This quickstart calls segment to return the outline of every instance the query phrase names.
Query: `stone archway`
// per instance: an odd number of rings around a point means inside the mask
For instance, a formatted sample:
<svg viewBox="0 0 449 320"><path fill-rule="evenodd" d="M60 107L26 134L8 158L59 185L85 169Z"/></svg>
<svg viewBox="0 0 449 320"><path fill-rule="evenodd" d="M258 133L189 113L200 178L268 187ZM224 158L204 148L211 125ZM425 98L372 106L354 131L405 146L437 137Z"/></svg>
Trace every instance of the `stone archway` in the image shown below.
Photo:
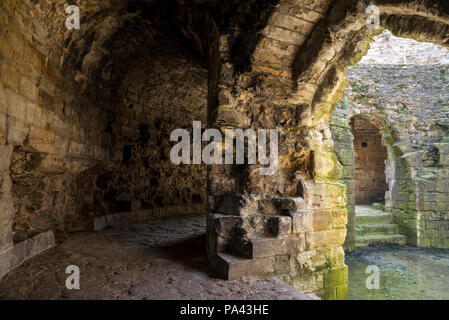
<svg viewBox="0 0 449 320"><path fill-rule="evenodd" d="M341 249L346 234L347 212L346 186L341 179L346 173L335 155L329 123L335 106L343 96L343 89L347 87L346 68L357 62L368 51L370 39L377 33L371 33L365 28L367 2L353 1L315 1L305 5L281 0L262 34L262 38L254 52L251 72L239 74L229 62L224 64L225 71L240 75L241 87L249 90L235 90L235 85L223 80L218 102L218 122L223 127L263 127L278 126L282 128L280 141L286 142L280 153L281 163L279 173L272 177L260 179L257 175L259 167L244 168L244 178L223 168L214 169L210 177L211 213L209 224L209 239L212 264L222 275L272 273L286 256L290 264L283 272L284 278L305 291L314 291L327 298L343 297L347 288L346 270ZM381 25L393 30L397 34L409 36L417 35L439 44L447 45L448 22L446 9L443 5L431 10L431 4L423 1L380 1ZM251 250L257 246L262 233L257 234L255 227L266 231L272 219L301 224L303 228L286 228L291 232L284 237L295 244L286 252L266 251L264 256L251 255ZM234 250L233 241L240 248L248 243L249 251L239 252ZM268 247L279 247L266 241ZM217 253L231 254L224 257ZM253 87L256 82L260 91Z"/></svg>
<svg viewBox="0 0 449 320"><path fill-rule="evenodd" d="M13 148L27 145L30 149L21 151L45 153L42 170L59 171L73 170L78 177L80 204L94 205L97 214L106 212L97 199L108 174L108 166L99 181L97 176L108 152L104 146L113 143L104 137L119 130L119 137L148 139L146 127L135 121L135 115L141 106L138 99L126 99L125 109L117 110L117 84L142 51L160 44L173 61L185 61L186 55L178 56L176 42L198 57L200 61L188 58L186 62L193 84L180 94L193 91L191 102L196 105L207 95L207 123L212 128L267 129L279 128L279 170L275 175L260 177L260 165L209 166L207 175L208 245L211 266L222 276L231 278L245 274L277 274L304 292L313 292L330 299L344 299L347 294L347 273L342 246L345 239L348 219L346 185L340 181L345 172L334 151L334 144L329 124L335 104L339 101L346 86L346 68L365 54L372 35L365 27L367 1L329 0L295 1L288 0L252 1L181 1L153 2L120 0L105 4L95 1L84 8L86 25L79 33L64 30L64 5L46 1L21 2L7 1L1 2L0 45L2 76L0 125L1 159L0 268L0 276L11 268L11 253L15 252L11 234L15 206L12 200L10 167ZM444 45L448 45L449 9L446 4L431 0L402 1L382 0L377 2L381 10L381 24L399 34L424 38ZM425 212L437 203L426 191L409 201L395 199L405 210ZM68 204L62 212L70 212L64 219L68 230L81 230L87 225L81 209ZM126 162L140 157L140 152L126 144L110 152ZM406 139L395 146L405 157L408 164L428 160L409 150ZM447 143L435 144L435 161L447 168ZM183 82L175 79L179 70L162 69L151 81L166 78L179 86ZM124 191L115 196L122 209L132 207L135 199ZM434 190L447 190L446 176L442 176L429 183ZM442 213L437 219L425 221L425 226L446 227ZM427 188L427 180L416 180L406 188ZM446 245L447 235L444 231L435 246ZM157 193L154 202L167 205L162 195ZM183 96L171 102L183 106L187 99ZM150 173L148 182L157 185L159 180ZM186 192L181 198L199 199L194 194ZM137 181L135 171L129 181ZM111 107L110 113L105 113L104 106ZM100 123L93 124L91 119L99 119ZM163 96L158 103L167 103ZM137 193L147 193L139 187Z"/></svg>
<svg viewBox="0 0 449 320"><path fill-rule="evenodd" d="M335 145L335 151L343 166L343 177L342 181L347 187L347 205L349 217L347 227L347 234L344 247L346 252L352 252L356 246L384 245L393 244L405 244L407 238L399 232L404 232L397 220L392 213L391 209L392 203L391 199L397 198L397 185L410 177L410 171L403 164L400 153L395 153L390 139L389 128L385 127L379 119L379 114L375 112L367 114L363 113L351 116L353 109L343 111L343 117L341 111L334 114L331 124ZM349 119L346 127L339 127L345 116Z"/></svg>
<svg viewBox="0 0 449 320"><path fill-rule="evenodd" d="M354 231L355 204L358 200L353 196L357 188L354 184L354 155L351 149L353 136L347 132L349 119L354 116L361 116L374 124L380 129L388 154L388 160L386 164L386 174L388 189L385 198L387 211L393 214L393 221L399 225L400 233L407 236L407 243L416 246L428 246L432 241L437 248L437 243L442 243L438 236L430 240L431 233L435 236L436 232L426 230L426 220L432 210L441 220L436 225L444 223L441 215L445 210L443 205L440 210L435 207L423 209L423 202L429 202L433 200L417 200L434 193L436 189L431 185L439 180L438 176L444 175L444 170L440 173L438 157L440 144L444 140L445 130L432 123L444 121L445 115L439 113L444 106L439 106L438 102L425 98L429 91L431 96L445 95L445 87L440 76L435 75L445 73L447 66L434 64L439 59L443 62L448 50L433 45L396 37L385 32L377 38L370 54L363 58L361 63L351 68L348 74L349 85L345 90L345 97L342 103L337 103L331 124L336 152L345 172L342 180L348 187L348 207L349 213L348 234L346 240L346 250L351 251L355 240ZM416 48L407 56L408 64L403 66L403 54L396 58L392 55L391 40L398 47L403 44ZM436 220L428 221L427 225L432 225ZM438 191L432 197L438 197Z"/></svg>
<svg viewBox="0 0 449 320"><path fill-rule="evenodd" d="M104 4L94 1L81 7L82 29L67 30L65 23L67 3L6 1L0 5L2 31L0 35L1 96L0 121L1 153L0 234L0 277L34 255L64 240L68 233L98 230L110 226L158 217L199 213L205 215L207 208L207 170L205 166L183 167L173 165L169 159L171 145L170 134L176 128L190 127L195 119L207 126L209 93L208 86L209 64L216 54L216 25L205 12L192 12L190 7L179 8L173 3L149 3L145 1L120 1Z"/></svg>

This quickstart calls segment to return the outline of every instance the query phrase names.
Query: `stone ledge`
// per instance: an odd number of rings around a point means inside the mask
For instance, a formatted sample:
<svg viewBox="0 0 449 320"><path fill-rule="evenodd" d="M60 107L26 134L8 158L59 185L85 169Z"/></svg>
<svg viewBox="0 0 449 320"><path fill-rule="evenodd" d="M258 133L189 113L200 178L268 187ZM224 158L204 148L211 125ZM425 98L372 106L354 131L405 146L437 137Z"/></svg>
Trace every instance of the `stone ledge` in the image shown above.
<svg viewBox="0 0 449 320"><path fill-rule="evenodd" d="M223 253L217 253L213 262L215 271L219 277L229 280L234 280L240 278L244 276L256 276L269 274L274 272L275 261L275 257L267 257L255 259L251 259L241 258L231 255Z"/></svg>
<svg viewBox="0 0 449 320"><path fill-rule="evenodd" d="M0 279L8 272L12 270L22 264L22 263L36 255L41 253L55 246L55 240L54 235L52 231L48 231L39 234L31 238L19 243L0 254Z"/></svg>
<svg viewBox="0 0 449 320"><path fill-rule="evenodd" d="M0 280L10 269L10 264L13 247L11 247L4 251L5 252L0 253Z"/></svg>
<svg viewBox="0 0 449 320"><path fill-rule="evenodd" d="M54 235L52 231L48 231L39 234L31 238L19 243L13 247L13 253L11 259L11 269L15 268L28 259L48 249L49 249L55 245L55 239Z"/></svg>

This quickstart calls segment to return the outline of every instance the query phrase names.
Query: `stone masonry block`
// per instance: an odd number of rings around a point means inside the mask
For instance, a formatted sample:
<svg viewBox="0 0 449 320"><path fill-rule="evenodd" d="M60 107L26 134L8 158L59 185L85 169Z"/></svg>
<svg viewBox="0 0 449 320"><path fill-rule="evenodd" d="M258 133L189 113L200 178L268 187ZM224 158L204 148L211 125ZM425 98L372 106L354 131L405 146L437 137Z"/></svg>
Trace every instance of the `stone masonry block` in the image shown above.
<svg viewBox="0 0 449 320"><path fill-rule="evenodd" d="M306 248L311 249L319 247L332 246L339 246L343 244L346 236L346 229L341 229L337 230L331 230L312 232L306 232Z"/></svg>
<svg viewBox="0 0 449 320"><path fill-rule="evenodd" d="M249 239L250 251L250 257L253 258L271 257L281 255L287 254L288 246L288 236L283 236L279 238L255 238Z"/></svg>

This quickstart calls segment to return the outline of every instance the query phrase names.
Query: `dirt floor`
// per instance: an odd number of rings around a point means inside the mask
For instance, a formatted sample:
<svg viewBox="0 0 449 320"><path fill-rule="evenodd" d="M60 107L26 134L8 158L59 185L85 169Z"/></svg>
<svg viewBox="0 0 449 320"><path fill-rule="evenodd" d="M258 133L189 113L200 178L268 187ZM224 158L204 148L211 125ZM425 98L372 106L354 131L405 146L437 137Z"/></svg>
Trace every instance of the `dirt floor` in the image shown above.
<svg viewBox="0 0 449 320"><path fill-rule="evenodd" d="M159 219L118 229L111 229L96 233L81 233L72 235L61 244L50 250L29 260L5 276L0 282L0 299L312 299L312 297L298 292L296 289L275 278L264 279L255 277L250 277L235 281L226 281L210 277L205 251L205 216L200 216ZM68 290L65 285L68 276L65 271L68 265L77 265L80 270L80 290Z"/></svg>

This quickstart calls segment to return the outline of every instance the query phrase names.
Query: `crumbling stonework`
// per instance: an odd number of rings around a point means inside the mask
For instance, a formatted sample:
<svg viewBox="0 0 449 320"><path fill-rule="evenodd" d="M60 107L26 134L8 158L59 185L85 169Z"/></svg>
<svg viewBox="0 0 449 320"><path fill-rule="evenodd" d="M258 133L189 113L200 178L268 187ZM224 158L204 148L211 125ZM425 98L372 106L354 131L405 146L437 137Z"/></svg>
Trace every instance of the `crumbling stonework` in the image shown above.
<svg viewBox="0 0 449 320"><path fill-rule="evenodd" d="M349 160L354 153L348 126L350 119L364 119L380 130L383 142L388 152L385 171L388 187L385 197L387 210L393 213L395 223L399 224L401 233L407 235L408 244L425 247L448 248L449 235L447 227L447 195L449 188L445 185L447 177L445 160L447 150L448 114L447 104L449 90L447 82L448 65L408 65L402 66L361 64L351 68L348 75L350 85L345 91L345 102L337 105L332 124L336 143L337 153L349 172L354 171L354 163ZM369 167L369 162L357 163L357 155L355 169ZM350 191L357 201L357 178L355 188ZM346 176L350 184L354 181L354 174ZM354 140L355 149L359 149L360 141Z"/></svg>
<svg viewBox="0 0 449 320"><path fill-rule="evenodd" d="M127 31L117 32L117 14L98 27L95 20L84 36L95 38L92 51L81 61L75 62L77 54L83 52L77 39L70 43L71 33L66 34L68 42L59 42L58 35L65 31L63 6L53 11L49 2L44 1L34 4L17 1L7 1L1 3L2 33L0 38L1 94L1 108L0 119L3 145L1 154L2 190L1 239L1 275L16 264L9 263L13 243L17 245L51 229L59 240L63 240L65 233L94 229L94 218L119 212L142 211L144 216L197 213L206 211L206 166L174 166L169 162L170 134L173 129L191 126L193 119L207 124L207 66L197 56L174 41L166 40L162 50L155 45L159 39L152 41L149 30L134 42L134 51L123 44L134 32L140 21L134 21ZM98 64L98 54L104 54L107 46L111 60ZM115 35L106 44L101 37ZM130 52L128 58L123 58L123 48ZM54 19L44 20L44 12ZM89 67L102 69L89 72ZM95 31L105 32L94 37ZM132 17L120 17L131 21Z"/></svg>
<svg viewBox="0 0 449 320"><path fill-rule="evenodd" d="M108 196L114 199L119 205L118 211L128 211L153 208L162 208L172 214L206 212L206 169L205 165L179 166L170 163L169 156L173 143L168 139L172 131L178 128L191 127L194 120L202 122L205 127L207 123L207 70L196 62L183 57L181 47L170 51L155 50L150 56L136 62L125 75L119 90L121 98L113 107L113 120L108 124L112 133L111 156L112 164L109 168L109 177L107 189Z"/></svg>
<svg viewBox="0 0 449 320"><path fill-rule="evenodd" d="M208 204L208 249L211 266L221 276L230 278L245 274L277 273L304 292L314 292L328 299L344 299L347 295L347 273L342 245L346 236L347 212L347 186L340 180L346 174L334 151L334 143L329 125L335 103L340 100L346 77L345 70L365 53L371 35L365 24L368 1L340 0L160 1L123 0L78 2L83 17L80 30L65 30L66 2L5 0L0 3L0 133L1 151L0 275L10 269L5 253L13 247L13 222L26 235L52 228L62 240L63 233L93 228L95 217L131 210L147 213L198 210ZM259 176L261 165L213 165L207 168L173 168L168 159L169 131L176 126L190 128L192 119L207 119L207 127L223 130L227 128L279 129L279 172L270 176ZM448 44L448 7L434 0L396 1L380 0L381 24L397 33L422 37L439 44ZM440 162L444 164L445 146L440 145Z"/></svg>

